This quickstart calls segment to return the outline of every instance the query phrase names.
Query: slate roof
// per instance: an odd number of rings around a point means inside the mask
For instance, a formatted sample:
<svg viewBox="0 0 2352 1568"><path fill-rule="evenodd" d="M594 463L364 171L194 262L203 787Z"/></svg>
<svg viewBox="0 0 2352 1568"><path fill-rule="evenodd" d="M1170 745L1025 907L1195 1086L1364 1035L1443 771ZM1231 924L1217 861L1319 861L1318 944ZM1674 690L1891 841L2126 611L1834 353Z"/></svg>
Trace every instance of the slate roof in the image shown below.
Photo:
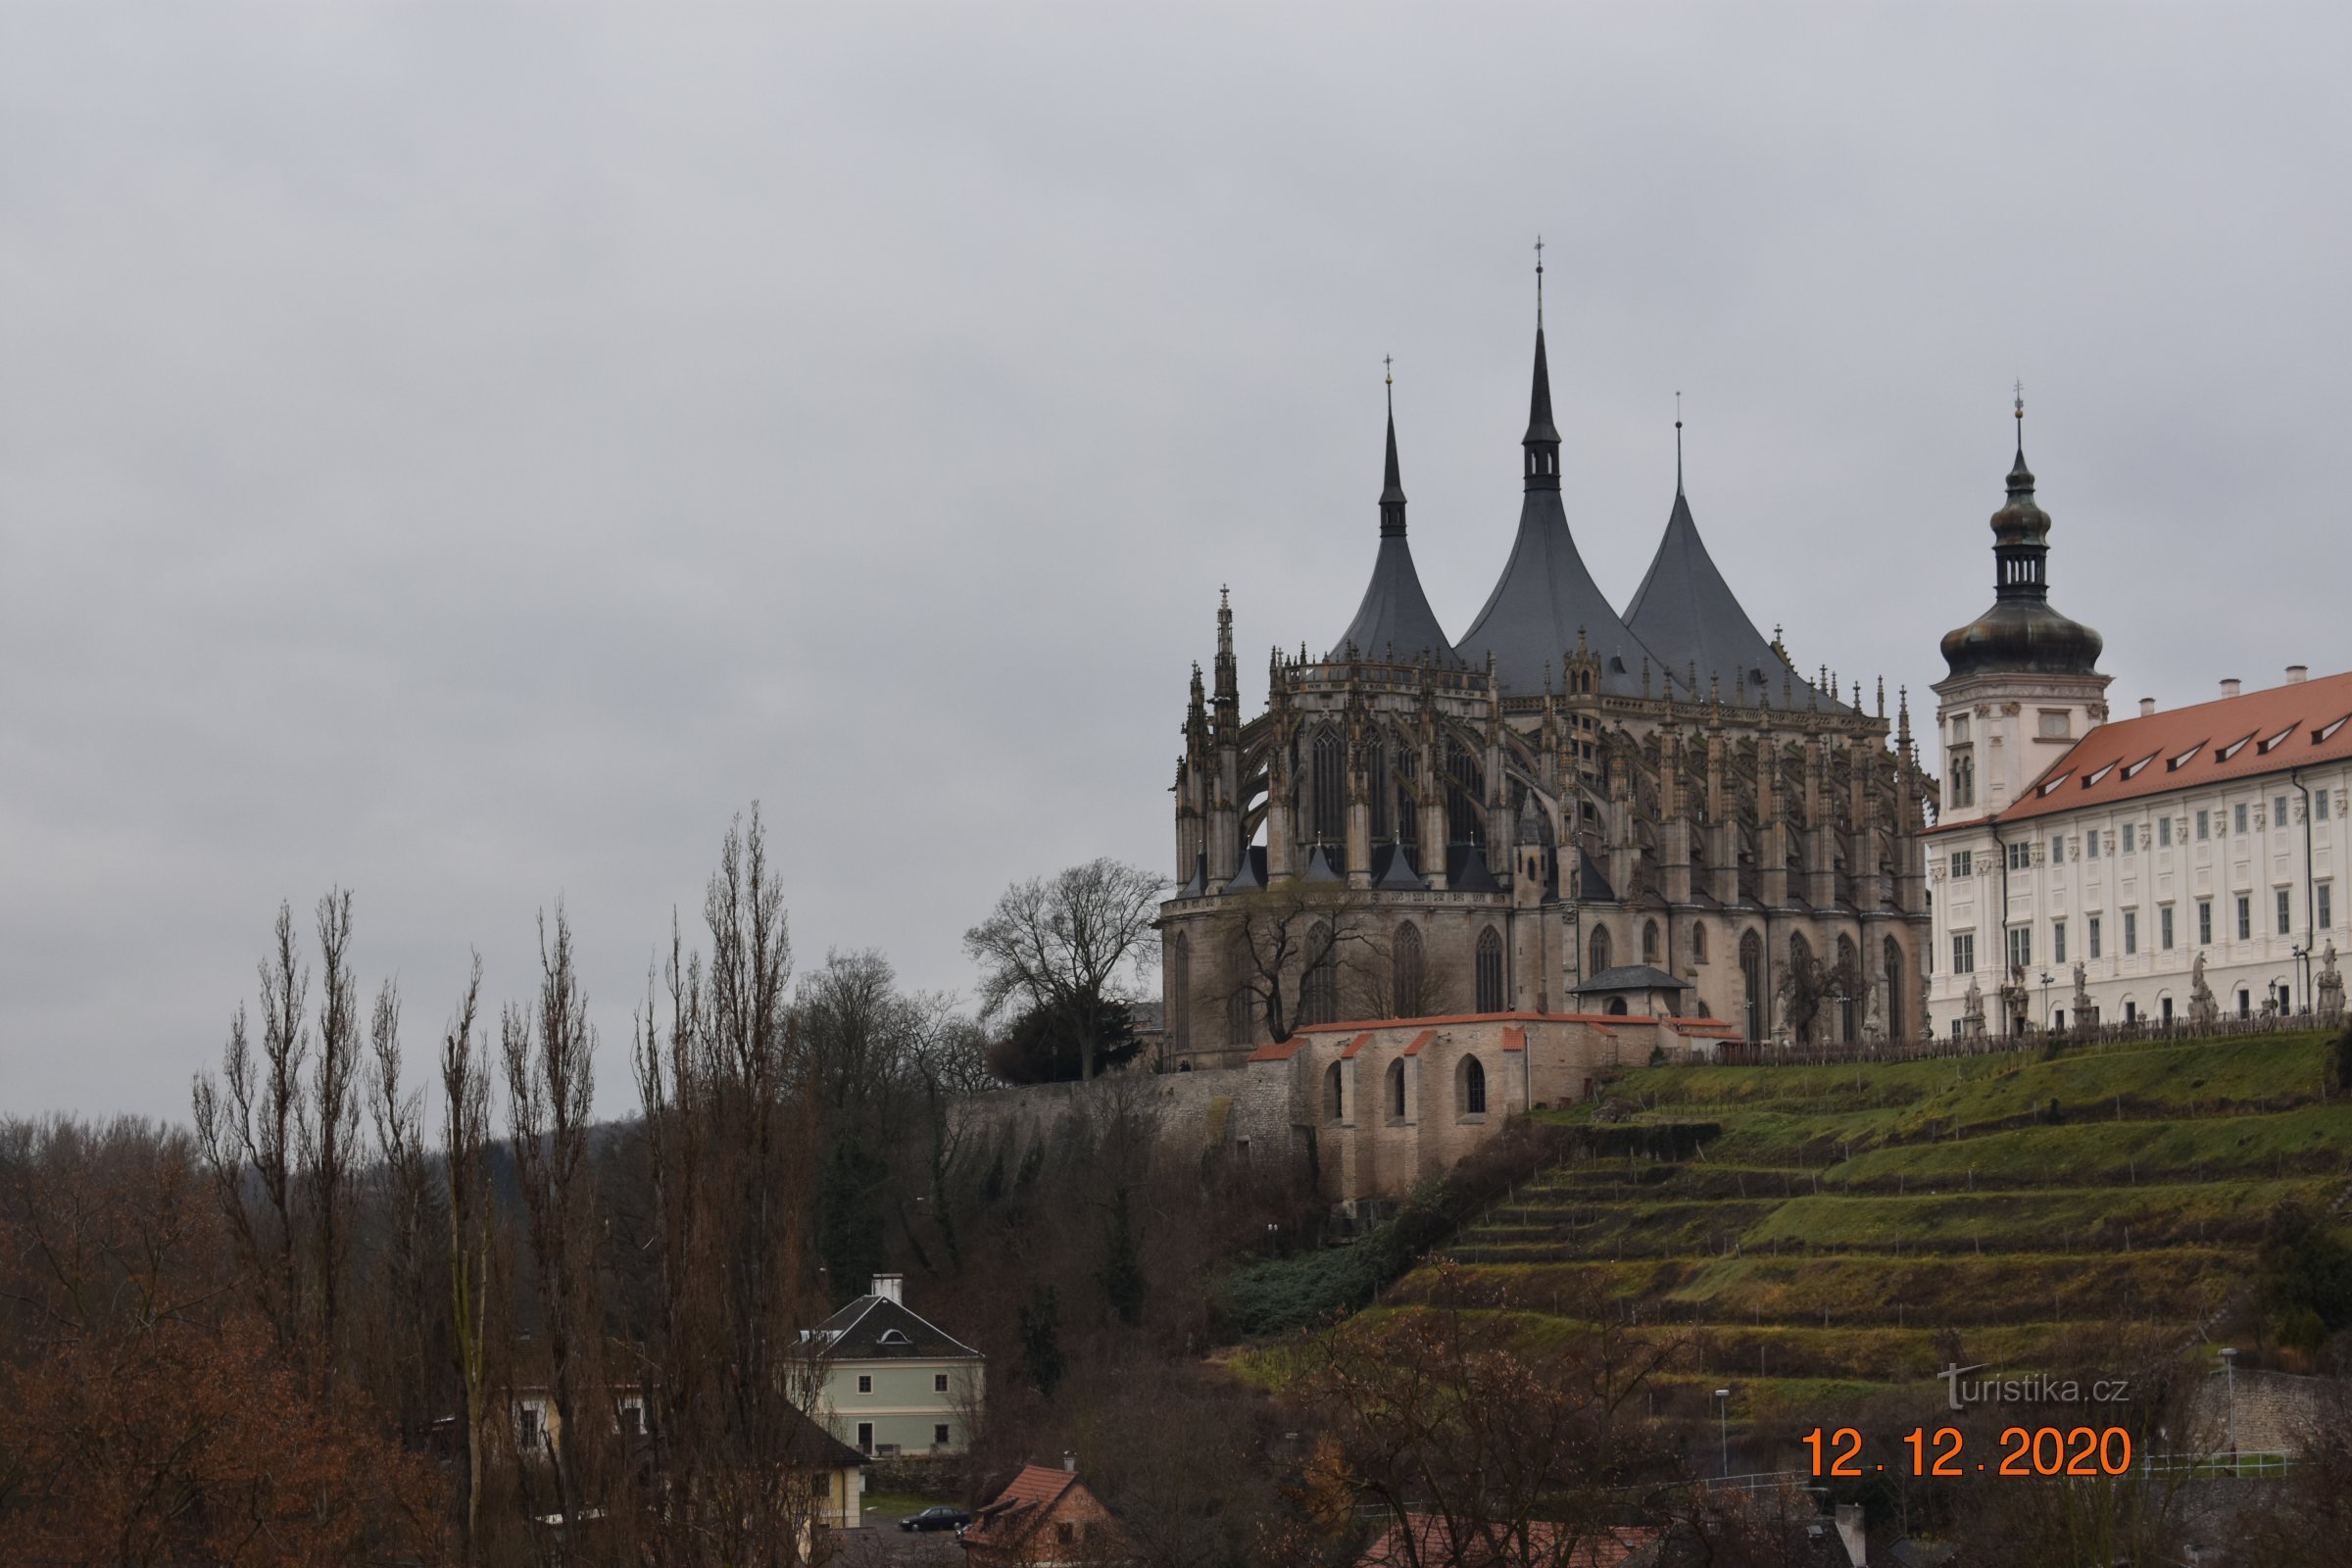
<svg viewBox="0 0 2352 1568"><path fill-rule="evenodd" d="M1644 578L1628 605L1625 619L1630 630L1681 683L1689 683L1694 666L1697 697L1718 689L1724 703L1780 705L1787 663L1750 620L1701 540L1686 495L1679 485L1666 528ZM1791 675L1790 705L1801 709L1814 699L1812 684ZM1831 693L1824 696L1829 709L1845 711Z"/></svg>
<svg viewBox="0 0 2352 1568"><path fill-rule="evenodd" d="M1577 648L1581 631L1590 652L1601 661L1601 690L1615 695L1639 695L1645 649L1593 581L1571 536L1555 471L1544 478L1530 472L1512 550L1493 592L1454 651L1472 667L1483 667L1491 655L1502 690L1517 695L1536 695L1562 685L1561 659ZM1551 422L1547 366L1543 331L1539 325L1529 433L1523 444L1555 460L1558 436ZM1665 693L1669 677L1666 667L1653 658L1653 692Z"/></svg>
<svg viewBox="0 0 2352 1568"><path fill-rule="evenodd" d="M820 1355L835 1360L918 1359L984 1359L982 1352L960 1343L897 1300L870 1294L854 1299L808 1333Z"/></svg>
<svg viewBox="0 0 2352 1568"><path fill-rule="evenodd" d="M1572 994L1596 993L1614 991L1664 989L1679 991L1690 989L1687 983L1649 964L1615 966L1601 971L1572 989Z"/></svg>
<svg viewBox="0 0 2352 1568"><path fill-rule="evenodd" d="M2103 806L2163 794L2284 773L2288 768L2352 759L2352 671L2099 725L2086 734L1998 816L2004 823L2087 806Z"/></svg>
<svg viewBox="0 0 2352 1568"><path fill-rule="evenodd" d="M1416 570L1406 534L1405 500L1400 481L1393 409L1387 427L1386 482L1380 505L1380 539L1371 578L1352 619L1329 652L1332 658L1344 658L1350 644L1363 659L1410 661L1424 656L1446 666L1460 662L1428 602Z"/></svg>

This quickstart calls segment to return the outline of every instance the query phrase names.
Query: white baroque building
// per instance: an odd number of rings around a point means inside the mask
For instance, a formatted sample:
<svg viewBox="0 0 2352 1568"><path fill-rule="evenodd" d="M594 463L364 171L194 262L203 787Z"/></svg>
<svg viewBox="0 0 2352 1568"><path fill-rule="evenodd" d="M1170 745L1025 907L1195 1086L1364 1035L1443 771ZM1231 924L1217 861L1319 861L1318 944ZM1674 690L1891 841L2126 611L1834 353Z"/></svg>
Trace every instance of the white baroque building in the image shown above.
<svg viewBox="0 0 2352 1568"><path fill-rule="evenodd" d="M1928 1001L1932 1034L2011 1033L2090 1023L2250 1016L2271 1008L2340 1016L2344 994L2335 963L2352 854L2344 828L2352 776L2352 672L2311 681L2303 665L2289 666L2283 685L2246 693L2227 679L2218 700L2161 713L2145 699L2135 716L2109 721L2098 635L2048 606L2046 572L2048 515L2037 505L2022 452L2022 437L2005 506L1993 517L1997 577L1994 609L1942 640L1949 676L1937 684L1941 808L1927 841L1933 925Z"/></svg>

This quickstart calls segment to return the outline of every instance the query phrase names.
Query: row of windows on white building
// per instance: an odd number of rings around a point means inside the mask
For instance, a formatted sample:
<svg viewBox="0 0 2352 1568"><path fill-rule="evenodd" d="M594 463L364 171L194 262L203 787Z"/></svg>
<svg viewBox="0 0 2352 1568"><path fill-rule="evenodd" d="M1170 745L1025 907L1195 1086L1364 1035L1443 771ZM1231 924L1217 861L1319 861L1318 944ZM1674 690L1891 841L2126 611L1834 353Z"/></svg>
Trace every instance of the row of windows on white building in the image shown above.
<svg viewBox="0 0 2352 1568"><path fill-rule="evenodd" d="M2070 956L2070 920L2056 917L2048 922L2048 962L2056 964L2106 957L2106 926L2103 912L2082 915L2083 951ZM2033 925L2013 925L2006 931L2007 966L2022 969L2034 963ZM2272 925L2260 935L2291 936L2293 932L2292 888L2273 889ZM2235 895L2231 906L2232 930L2236 941L2251 941L2257 937L2254 896ZM1976 971L1976 933L1962 932L1951 935L1951 969L1958 975ZM2127 909L2120 912L2121 955L2132 957L2141 952L2140 910ZM2175 906L2165 903L2156 908L2156 950L2169 953L2178 947ZM2202 948L2216 943L2215 899L2202 898L2195 901L2196 944ZM2325 881L2314 884L2314 924L2320 931L2333 928L2332 885Z"/></svg>

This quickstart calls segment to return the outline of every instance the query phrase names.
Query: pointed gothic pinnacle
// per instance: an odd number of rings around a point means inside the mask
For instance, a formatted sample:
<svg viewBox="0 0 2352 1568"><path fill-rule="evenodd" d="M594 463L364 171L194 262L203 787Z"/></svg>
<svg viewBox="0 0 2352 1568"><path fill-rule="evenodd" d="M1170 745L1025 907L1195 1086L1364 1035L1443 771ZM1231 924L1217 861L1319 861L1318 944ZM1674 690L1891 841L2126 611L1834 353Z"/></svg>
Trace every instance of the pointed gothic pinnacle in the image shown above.
<svg viewBox="0 0 2352 1568"><path fill-rule="evenodd" d="M1644 653L1642 667L1642 694L1644 701L1651 697L1651 674L1649 657ZM1670 682L1667 697L1670 703L1673 695Z"/></svg>
<svg viewBox="0 0 2352 1568"><path fill-rule="evenodd" d="M1886 717L1884 697L1884 678L1883 674L1877 678L1876 689L1876 706L1878 718L1883 721Z"/></svg>

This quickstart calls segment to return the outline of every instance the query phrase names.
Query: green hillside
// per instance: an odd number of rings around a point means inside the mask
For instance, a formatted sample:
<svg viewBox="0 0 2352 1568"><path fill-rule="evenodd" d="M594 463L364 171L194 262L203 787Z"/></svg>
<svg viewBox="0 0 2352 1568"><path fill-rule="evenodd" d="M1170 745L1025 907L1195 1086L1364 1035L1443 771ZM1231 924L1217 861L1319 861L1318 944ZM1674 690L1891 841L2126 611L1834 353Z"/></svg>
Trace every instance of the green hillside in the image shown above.
<svg viewBox="0 0 2352 1568"><path fill-rule="evenodd" d="M1577 1153L1490 1207L1388 1295L1392 1309L1428 1299L1436 1290L1500 1314L1530 1338L1575 1333L1597 1318L1665 1326L1685 1334L1690 1348L1677 1376L1707 1384L1737 1377L1759 1401L1808 1404L1924 1381L1952 1356L2017 1365L2089 1354L2127 1335L2192 1354L2246 1300L2265 1225L2284 1203L2333 1213L2352 1179L2352 1101L2328 1089L2320 1035L2286 1034L2207 1042L2099 1047L1835 1067L1654 1067L1621 1075L1599 1103L1537 1115L1579 1130Z"/></svg>

